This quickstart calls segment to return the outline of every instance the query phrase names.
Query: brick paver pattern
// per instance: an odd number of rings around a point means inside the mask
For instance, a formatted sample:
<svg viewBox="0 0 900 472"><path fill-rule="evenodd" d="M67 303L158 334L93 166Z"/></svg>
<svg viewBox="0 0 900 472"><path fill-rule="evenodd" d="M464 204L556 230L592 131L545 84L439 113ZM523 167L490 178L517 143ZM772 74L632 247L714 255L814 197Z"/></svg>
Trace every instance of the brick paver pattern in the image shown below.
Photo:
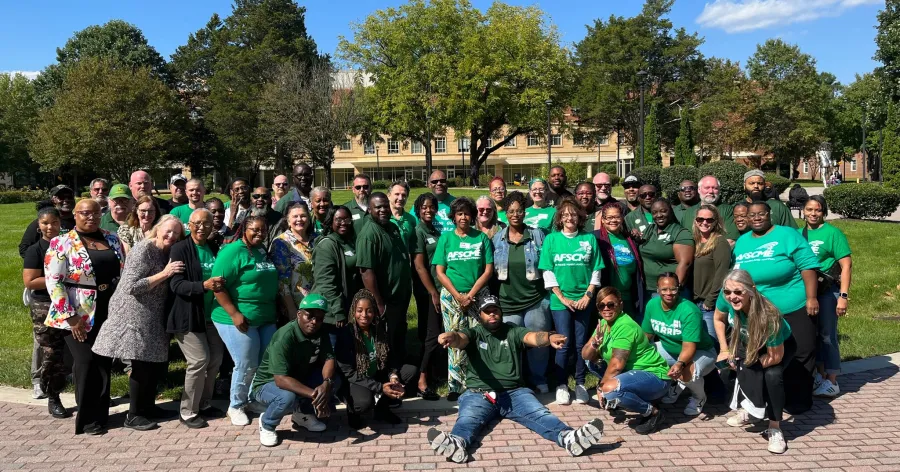
<svg viewBox="0 0 900 472"><path fill-rule="evenodd" d="M256 419L247 427L233 427L227 419L212 420L208 429L189 430L176 420L164 422L159 429L143 433L121 428L125 413L111 417L109 434L97 437L74 435L72 420L51 419L44 408L6 403L0 405L0 470L83 471L201 470L230 471L289 469L299 471L387 471L461 468L496 471L593 470L685 471L782 470L900 471L900 375L894 367L840 377L840 385L845 394L829 402L817 400L812 411L783 422L789 450L781 456L766 452L767 441L758 433L725 425L726 408L711 405L701 417L690 419L681 414L687 394L675 406L666 407L667 419L663 430L649 436L636 435L627 424L635 419L598 410L595 405L550 406L565 422L576 427L596 416L605 422L605 444L582 457L572 458L562 449L509 420L491 423L483 431L490 434L471 449L473 460L461 467L435 455L426 443L426 430L433 425L449 431L457 415L452 411L398 412L409 423L395 427L371 422L371 427L350 434L343 412L332 418L326 433L291 432L290 419L286 417L279 430L282 443L273 449L260 446Z"/></svg>

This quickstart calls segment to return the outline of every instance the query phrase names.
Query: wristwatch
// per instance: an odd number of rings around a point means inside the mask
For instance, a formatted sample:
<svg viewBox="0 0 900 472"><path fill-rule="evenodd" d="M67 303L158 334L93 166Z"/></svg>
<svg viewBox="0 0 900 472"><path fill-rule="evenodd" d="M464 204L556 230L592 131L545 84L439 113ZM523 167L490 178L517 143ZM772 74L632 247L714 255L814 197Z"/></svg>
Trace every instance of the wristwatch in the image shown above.
<svg viewBox="0 0 900 472"><path fill-rule="evenodd" d="M589 290L584 294L589 298L593 298L594 294L594 292Z"/></svg>
<svg viewBox="0 0 900 472"><path fill-rule="evenodd" d="M324 377L323 382L327 382L329 384L333 386L333 378L325 378Z"/></svg>
<svg viewBox="0 0 900 472"><path fill-rule="evenodd" d="M849 300L849 294L846 292L840 292L838 297Z"/></svg>

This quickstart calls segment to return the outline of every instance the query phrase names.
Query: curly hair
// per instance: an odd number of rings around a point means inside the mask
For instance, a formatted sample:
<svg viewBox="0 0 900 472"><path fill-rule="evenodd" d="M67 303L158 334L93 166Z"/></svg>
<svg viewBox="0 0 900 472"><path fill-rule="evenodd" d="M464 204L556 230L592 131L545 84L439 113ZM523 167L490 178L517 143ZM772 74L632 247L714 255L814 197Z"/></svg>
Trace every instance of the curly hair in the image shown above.
<svg viewBox="0 0 900 472"><path fill-rule="evenodd" d="M456 224L456 214L461 211L468 213L472 221L472 226L474 226L477 215L477 211L476 206L472 199L465 197L458 197L450 204L451 220Z"/></svg>
<svg viewBox="0 0 900 472"><path fill-rule="evenodd" d="M333 205L328 210L322 221L322 232L320 233L320 237L324 237L334 232L333 229L333 224L336 213L342 210L347 212L348 215L352 215L348 207L341 205ZM355 240L354 228L351 224L350 231L350 239Z"/></svg>
<svg viewBox="0 0 900 472"><path fill-rule="evenodd" d="M235 240L239 240L243 241L245 237L245 233L248 226L253 222L260 222L263 226L265 228L264 232L268 232L268 225L265 216L261 216L257 215L255 216L251 215L243 219L235 232L234 236ZM248 245L247 250L252 254L253 249Z"/></svg>
<svg viewBox="0 0 900 472"><path fill-rule="evenodd" d="M425 192L417 197L414 203L414 212L416 217L421 221L421 210L425 203L426 202L431 202L432 206L437 210L438 204L437 198L433 194L429 192Z"/></svg>
<svg viewBox="0 0 900 472"><path fill-rule="evenodd" d="M561 199L557 205L552 224L558 231L562 231L564 227L562 217L566 209L569 209L576 214L577 222L577 227L579 231L583 229L587 217L586 213L579 203L572 197L566 196Z"/></svg>
<svg viewBox="0 0 900 472"><path fill-rule="evenodd" d="M373 294L365 289L361 289L353 297L351 304L349 316L355 345L356 355L356 366L357 372L362 373L368 371L370 361L368 353L363 337L362 331L356 323L355 314L359 302L363 300L369 301L371 307L377 309L377 303ZM385 366L388 358L389 348L386 339L386 327L384 323L379 323L377 315L373 321L375 350L376 354L377 370L382 370Z"/></svg>

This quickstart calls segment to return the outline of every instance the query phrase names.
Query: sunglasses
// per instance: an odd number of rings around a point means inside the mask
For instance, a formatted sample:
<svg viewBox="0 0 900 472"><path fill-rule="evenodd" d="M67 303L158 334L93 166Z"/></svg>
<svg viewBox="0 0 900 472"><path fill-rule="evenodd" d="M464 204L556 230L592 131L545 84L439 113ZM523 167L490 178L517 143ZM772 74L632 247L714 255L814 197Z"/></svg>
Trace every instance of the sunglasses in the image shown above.
<svg viewBox="0 0 900 472"><path fill-rule="evenodd" d="M733 290L723 289L723 293L725 296L729 296L733 294L737 296L741 296L745 293L744 292L743 290Z"/></svg>
<svg viewBox="0 0 900 472"><path fill-rule="evenodd" d="M627 184L623 184L623 188L626 189L636 189L640 187L640 185L639 184L629 183Z"/></svg>
<svg viewBox="0 0 900 472"><path fill-rule="evenodd" d="M253 194L252 193L251 198L255 200L269 198L269 195L263 194Z"/></svg>
<svg viewBox="0 0 900 472"><path fill-rule="evenodd" d="M696 191L697 189L697 187L693 186L682 186L684 187L680 187L680 191L684 192L685 191Z"/></svg>
<svg viewBox="0 0 900 472"><path fill-rule="evenodd" d="M608 309L613 310L618 306L618 302L608 302L604 303L600 301L597 305L598 310Z"/></svg>
<svg viewBox="0 0 900 472"><path fill-rule="evenodd" d="M656 193L654 192L647 192L643 193L640 193L639 196L641 198L654 198L656 197Z"/></svg>
<svg viewBox="0 0 900 472"><path fill-rule="evenodd" d="M286 183L274 183L273 186L281 188L281 187L285 187L289 185Z"/></svg>
<svg viewBox="0 0 900 472"><path fill-rule="evenodd" d="M698 223L704 223L711 224L715 223L716 220L713 218L708 218L696 217L695 220Z"/></svg>
<svg viewBox="0 0 900 472"><path fill-rule="evenodd" d="M487 213L492 211L494 209L490 208L479 208L477 209L478 213Z"/></svg>
<svg viewBox="0 0 900 472"><path fill-rule="evenodd" d="M357 185L359 186L354 186L354 189L357 190L367 190L369 187L369 185Z"/></svg>
<svg viewBox="0 0 900 472"><path fill-rule="evenodd" d="M611 187L611 183L594 183L593 185L598 188L600 188L607 187L607 188Z"/></svg>
<svg viewBox="0 0 900 472"><path fill-rule="evenodd" d="M96 218L100 218L101 214L102 213L88 210L83 210L85 211L76 211L75 213L87 219Z"/></svg>
<svg viewBox="0 0 900 472"><path fill-rule="evenodd" d="M429 182L433 185L446 184L448 180L444 179L434 179L436 180L432 180Z"/></svg>

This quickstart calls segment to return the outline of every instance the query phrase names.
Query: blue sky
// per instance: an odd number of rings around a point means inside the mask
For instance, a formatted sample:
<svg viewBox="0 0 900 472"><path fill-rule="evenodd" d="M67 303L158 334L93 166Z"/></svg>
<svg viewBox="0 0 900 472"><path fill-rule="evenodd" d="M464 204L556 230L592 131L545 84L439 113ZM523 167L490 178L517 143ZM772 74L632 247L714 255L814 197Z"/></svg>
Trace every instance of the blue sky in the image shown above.
<svg viewBox="0 0 900 472"><path fill-rule="evenodd" d="M853 81L854 75L871 71L877 64L873 59L876 15L885 0L677 0L670 17L676 25L699 33L705 40L702 50L705 55L723 57L745 63L758 44L769 38L778 37L795 44L816 59L820 70L832 72L845 84ZM74 32L93 24L101 24L112 19L123 19L140 27L150 43L166 58L194 31L202 27L214 11L226 17L232 9L230 0L192 0L42 1L0 0L0 71L38 71L55 61L55 48L63 45ZM351 35L350 23L359 21L374 10L404 3L397 0L315 0L301 3L307 7L306 25L322 52L334 53L339 35ZM566 44L571 45L583 38L586 24L611 15L632 16L640 10L642 2L638 0L555 0L531 1L507 0L513 4L535 4L541 7L558 28ZM472 0L480 9L489 6L489 0Z"/></svg>

